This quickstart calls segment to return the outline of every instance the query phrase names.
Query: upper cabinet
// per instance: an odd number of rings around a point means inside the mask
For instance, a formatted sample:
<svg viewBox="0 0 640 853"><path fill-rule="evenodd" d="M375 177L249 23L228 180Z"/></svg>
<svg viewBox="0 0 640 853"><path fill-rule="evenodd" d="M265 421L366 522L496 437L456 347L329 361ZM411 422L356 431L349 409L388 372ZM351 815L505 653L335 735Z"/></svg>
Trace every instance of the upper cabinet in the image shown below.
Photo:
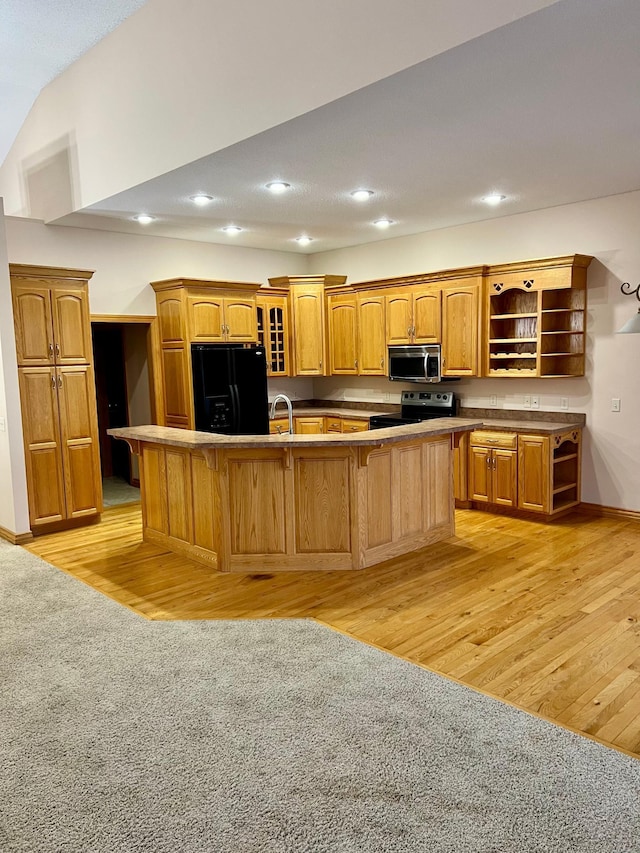
<svg viewBox="0 0 640 853"><path fill-rule="evenodd" d="M286 276L269 279L270 285L275 288L284 287L289 288L289 297L292 325L293 376L321 376L329 374L327 352L327 315L325 303L325 292L345 284L346 277L342 276L324 275L320 276Z"/></svg>
<svg viewBox="0 0 640 853"><path fill-rule="evenodd" d="M481 276L478 281L470 284L468 278L446 283L442 289L442 377L480 376L480 330Z"/></svg>
<svg viewBox="0 0 640 853"><path fill-rule="evenodd" d="M86 271L68 271L11 264L12 276L12 291L15 325L17 358L19 366L49 366L55 364L68 364L89 363L92 358L92 350L87 289L87 281L93 273ZM64 272L74 273L68 279L62 276Z"/></svg>
<svg viewBox="0 0 640 853"><path fill-rule="evenodd" d="M258 292L256 309L257 315L258 343L265 348L267 364L267 372L269 376L291 376L291 354L289 330L289 316L288 293L285 289L269 288L263 288Z"/></svg>
<svg viewBox="0 0 640 853"><path fill-rule="evenodd" d="M328 323L330 347L330 374L335 375L357 375L358 371L358 303L356 294L334 295L328 297Z"/></svg>
<svg viewBox="0 0 640 853"><path fill-rule="evenodd" d="M425 288L417 284L416 286L399 286L396 291L386 296L387 334L387 344L398 345L416 343L438 343L441 339L441 293L437 287Z"/></svg>
<svg viewBox="0 0 640 853"><path fill-rule="evenodd" d="M191 343L258 343L257 294L260 284L188 279L171 279L150 283L155 291L160 338L164 410L161 421L166 426L193 429L194 423L191 359Z"/></svg>
<svg viewBox="0 0 640 853"><path fill-rule="evenodd" d="M358 374L363 375L386 375L387 352L385 330L386 305L385 297L375 292L362 291L357 295L358 359Z"/></svg>
<svg viewBox="0 0 640 853"><path fill-rule="evenodd" d="M586 319L586 276L591 256L572 255L562 257L488 267L486 277L486 375L505 377L550 377L579 376L584 375Z"/></svg>

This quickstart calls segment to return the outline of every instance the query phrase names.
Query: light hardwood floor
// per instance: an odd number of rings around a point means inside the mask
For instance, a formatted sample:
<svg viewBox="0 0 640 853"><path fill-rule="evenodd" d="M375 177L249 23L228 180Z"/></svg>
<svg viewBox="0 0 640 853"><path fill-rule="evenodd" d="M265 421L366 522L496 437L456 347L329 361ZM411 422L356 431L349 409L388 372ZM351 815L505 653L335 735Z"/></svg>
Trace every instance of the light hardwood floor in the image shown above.
<svg viewBox="0 0 640 853"><path fill-rule="evenodd" d="M419 553L358 572L245 575L222 575L141 540L140 507L128 506L107 510L100 524L37 538L27 549L151 620L309 617L435 671L640 757L640 523L575 514L548 525L475 511L458 511L456 537Z"/></svg>

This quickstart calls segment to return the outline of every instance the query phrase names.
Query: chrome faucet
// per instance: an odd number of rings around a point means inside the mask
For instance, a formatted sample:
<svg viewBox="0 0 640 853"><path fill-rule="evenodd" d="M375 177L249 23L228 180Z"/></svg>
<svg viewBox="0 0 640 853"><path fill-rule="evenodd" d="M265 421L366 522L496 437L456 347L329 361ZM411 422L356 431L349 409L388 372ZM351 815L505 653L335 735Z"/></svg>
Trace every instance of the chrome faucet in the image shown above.
<svg viewBox="0 0 640 853"><path fill-rule="evenodd" d="M289 427L288 433L292 436L294 432L293 427L293 414L292 403L289 397L283 394L277 394L274 398L271 404L270 415L270 419L274 419L275 416L277 403L281 401L285 402L287 406Z"/></svg>

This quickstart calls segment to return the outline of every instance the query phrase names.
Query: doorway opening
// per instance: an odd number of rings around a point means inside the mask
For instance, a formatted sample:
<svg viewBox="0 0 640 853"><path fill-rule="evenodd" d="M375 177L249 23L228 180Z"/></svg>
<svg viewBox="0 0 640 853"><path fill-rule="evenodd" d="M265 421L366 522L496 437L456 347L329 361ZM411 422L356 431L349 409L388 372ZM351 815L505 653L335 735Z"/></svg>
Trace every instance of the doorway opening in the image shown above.
<svg viewBox="0 0 640 853"><path fill-rule="evenodd" d="M155 423L152 359L152 323L155 318L147 317L92 317L91 324L95 372L98 424L104 508L140 501L139 459L131 452L127 443L108 436L107 429Z"/></svg>

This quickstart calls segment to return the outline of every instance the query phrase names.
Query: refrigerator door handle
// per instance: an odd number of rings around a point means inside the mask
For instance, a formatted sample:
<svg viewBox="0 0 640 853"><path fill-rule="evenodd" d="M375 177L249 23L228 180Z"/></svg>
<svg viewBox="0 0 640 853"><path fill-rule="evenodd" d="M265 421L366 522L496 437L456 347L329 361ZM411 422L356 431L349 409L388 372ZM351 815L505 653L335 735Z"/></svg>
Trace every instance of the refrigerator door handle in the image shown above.
<svg viewBox="0 0 640 853"><path fill-rule="evenodd" d="M240 426L241 418L241 414L240 397L237 385L232 383L230 386L230 393L232 401L232 411L233 415L232 420L232 433L237 434Z"/></svg>

